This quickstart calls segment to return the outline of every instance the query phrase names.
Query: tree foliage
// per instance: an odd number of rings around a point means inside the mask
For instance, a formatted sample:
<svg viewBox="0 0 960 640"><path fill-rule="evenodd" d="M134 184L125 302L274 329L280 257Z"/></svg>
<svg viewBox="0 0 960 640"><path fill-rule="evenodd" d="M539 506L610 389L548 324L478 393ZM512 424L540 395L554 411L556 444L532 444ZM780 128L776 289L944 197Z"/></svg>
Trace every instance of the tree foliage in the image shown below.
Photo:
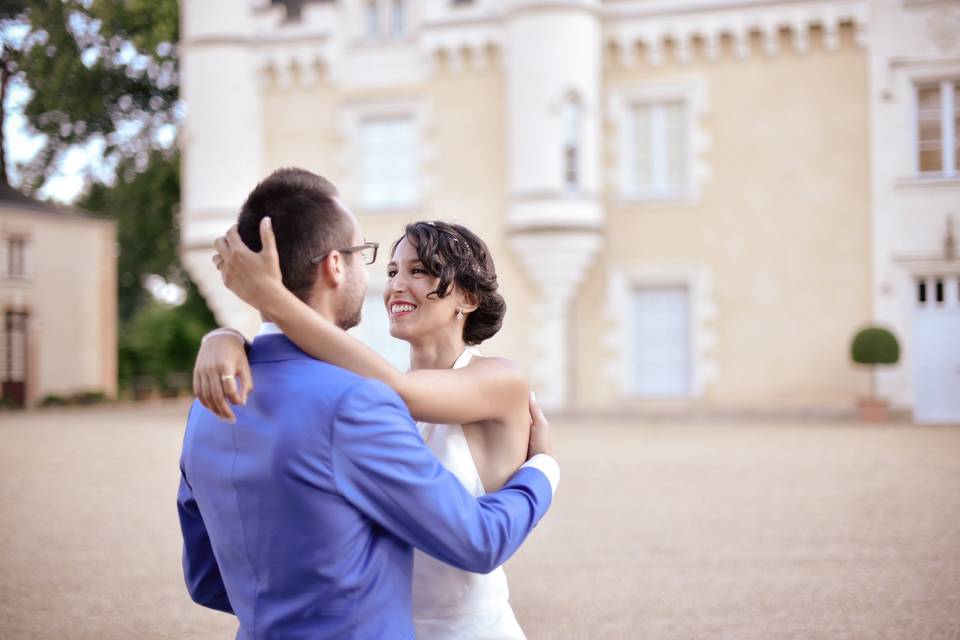
<svg viewBox="0 0 960 640"><path fill-rule="evenodd" d="M153 150L169 145L179 116L178 66L179 10L176 0L25 0L0 3L3 79L22 82L31 92L23 112L31 128L45 139L34 159L21 168L24 189L32 193L57 171L68 148L84 144L91 157L89 178L94 182L110 182L118 170L132 171L145 168ZM132 158L133 164L120 162Z"/></svg>
<svg viewBox="0 0 960 640"><path fill-rule="evenodd" d="M178 254L179 232L177 221L180 194L179 159L175 146L180 107L178 79L179 6L176 0L0 0L0 67L4 91L12 81L27 87L29 96L22 110L30 129L42 136L43 144L34 158L19 169L23 179L21 189L31 194L58 172L67 151L82 145L88 158L87 190L77 204L95 214L117 221L118 261L119 367L122 386L147 378L162 387L169 383L170 375L189 372L201 335L215 324L212 315L180 264ZM156 277L183 288L186 299L176 306L158 299L143 285Z"/></svg>

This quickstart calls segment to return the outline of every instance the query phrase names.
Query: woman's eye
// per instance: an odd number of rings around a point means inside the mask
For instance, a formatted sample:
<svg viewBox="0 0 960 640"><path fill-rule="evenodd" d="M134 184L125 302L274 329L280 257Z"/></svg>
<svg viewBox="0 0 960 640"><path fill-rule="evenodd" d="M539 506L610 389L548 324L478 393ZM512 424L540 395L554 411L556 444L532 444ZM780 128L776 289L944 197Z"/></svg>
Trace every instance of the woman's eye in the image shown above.
<svg viewBox="0 0 960 640"><path fill-rule="evenodd" d="M420 268L413 268L411 271L412 273L417 274L421 274L426 273L424 269Z"/></svg>
<svg viewBox="0 0 960 640"><path fill-rule="evenodd" d="M387 277L392 278L396 275L397 271L392 269L387 271Z"/></svg>

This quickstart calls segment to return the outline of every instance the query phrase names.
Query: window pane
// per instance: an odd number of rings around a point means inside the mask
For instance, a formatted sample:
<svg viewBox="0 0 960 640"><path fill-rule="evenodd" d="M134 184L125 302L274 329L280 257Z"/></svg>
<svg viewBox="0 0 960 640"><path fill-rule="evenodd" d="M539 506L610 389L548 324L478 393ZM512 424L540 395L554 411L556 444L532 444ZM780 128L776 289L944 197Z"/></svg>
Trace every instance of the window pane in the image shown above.
<svg viewBox="0 0 960 640"><path fill-rule="evenodd" d="M392 8L392 34L395 36L399 36L403 35L405 28L405 9L403 0L394 0Z"/></svg>
<svg viewBox="0 0 960 640"><path fill-rule="evenodd" d="M687 144L686 111L684 105L678 102L665 105L666 113L667 143L666 147L667 157L667 182L669 187L681 187L686 184L687 162Z"/></svg>
<svg viewBox="0 0 960 640"><path fill-rule="evenodd" d="M954 133L953 147L954 157L954 169L960 171L960 82L953 82L954 98L954 113L953 115L954 125L953 129Z"/></svg>
<svg viewBox="0 0 960 640"><path fill-rule="evenodd" d="M941 98L939 85L920 87L917 92L918 116L918 138L919 168L921 172L936 172L943 171L942 156Z"/></svg>
<svg viewBox="0 0 960 640"><path fill-rule="evenodd" d="M634 186L639 189L664 193L683 188L689 181L687 107L684 101L672 101L640 104L633 106L634 148Z"/></svg>
<svg viewBox="0 0 960 640"><path fill-rule="evenodd" d="M651 124L651 107L647 105L635 105L633 111L633 120L634 138L633 142L634 152L634 173L633 177L637 186L641 188L650 188L652 184L652 155Z"/></svg>
<svg viewBox="0 0 960 640"><path fill-rule="evenodd" d="M397 207L415 205L419 198L419 169L420 163L415 121L411 118L389 118L372 119L362 122L359 141L361 189L362 202L365 206L373 208L389 206Z"/></svg>
<svg viewBox="0 0 960 640"><path fill-rule="evenodd" d="M368 0L366 4L366 30L367 36L374 37L379 34L379 22L378 9L376 0Z"/></svg>

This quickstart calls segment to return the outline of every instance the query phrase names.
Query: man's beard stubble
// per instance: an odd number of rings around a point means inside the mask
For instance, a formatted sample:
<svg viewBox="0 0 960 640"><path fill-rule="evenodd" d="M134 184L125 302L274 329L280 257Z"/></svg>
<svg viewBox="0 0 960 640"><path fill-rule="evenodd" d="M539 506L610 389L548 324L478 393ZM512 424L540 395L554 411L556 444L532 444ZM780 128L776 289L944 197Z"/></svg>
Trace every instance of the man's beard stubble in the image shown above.
<svg viewBox="0 0 960 640"><path fill-rule="evenodd" d="M341 304L337 311L336 322L337 326L344 330L348 330L356 326L360 323L362 316L362 307L366 292L356 276L352 275L351 271L341 299Z"/></svg>

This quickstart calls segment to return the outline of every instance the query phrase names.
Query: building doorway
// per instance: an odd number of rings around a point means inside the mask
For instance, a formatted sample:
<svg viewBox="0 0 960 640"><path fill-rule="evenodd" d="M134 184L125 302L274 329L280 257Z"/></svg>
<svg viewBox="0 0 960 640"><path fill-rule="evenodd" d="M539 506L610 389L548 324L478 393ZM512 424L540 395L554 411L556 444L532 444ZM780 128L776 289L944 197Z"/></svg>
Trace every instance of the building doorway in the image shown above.
<svg viewBox="0 0 960 640"><path fill-rule="evenodd" d="M960 422L960 276L955 275L946 277L936 276L918 278L915 285L913 328L913 384L915 392L914 419L918 422Z"/></svg>
<svg viewBox="0 0 960 640"><path fill-rule="evenodd" d="M27 336L28 316L27 312L7 310L4 315L3 357L0 363L0 380L2 380L2 397L4 404L16 407L24 407L26 403L27 357Z"/></svg>

